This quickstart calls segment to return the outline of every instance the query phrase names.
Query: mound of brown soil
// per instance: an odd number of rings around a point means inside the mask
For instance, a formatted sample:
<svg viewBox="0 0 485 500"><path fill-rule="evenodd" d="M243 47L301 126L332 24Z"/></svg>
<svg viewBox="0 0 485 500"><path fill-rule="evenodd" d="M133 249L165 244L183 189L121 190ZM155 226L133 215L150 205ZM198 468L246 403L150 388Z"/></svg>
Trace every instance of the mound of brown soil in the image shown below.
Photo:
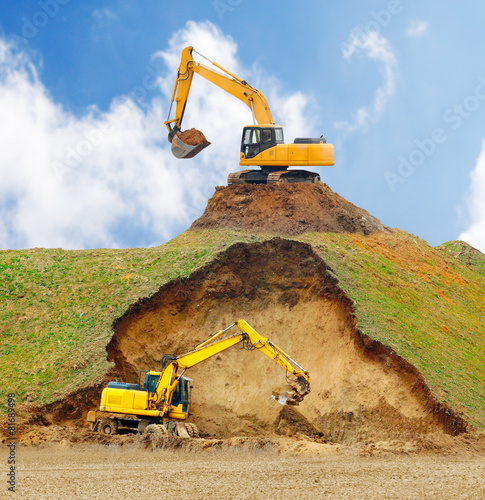
<svg viewBox="0 0 485 500"><path fill-rule="evenodd" d="M314 440L325 441L324 437L324 433L313 424L305 417L293 406L283 406L275 423L276 433L281 435L296 436L308 436Z"/></svg>
<svg viewBox="0 0 485 500"><path fill-rule="evenodd" d="M366 234L390 230L377 219L364 210L354 205L335 193L326 184L278 183L267 185L233 185L226 187L217 187L215 193L211 198L203 215L192 224L191 229L229 228L292 235L313 231L318 232L346 232Z"/></svg>
<svg viewBox="0 0 485 500"><path fill-rule="evenodd" d="M426 433L456 434L466 430L466 423L449 408L437 402L417 370L388 347L365 336L357 328L353 303L342 291L328 266L307 244L277 238L263 243L233 245L212 262L192 274L189 278L170 282L153 295L134 304L113 325L115 333L107 347L109 361L114 361L121 378L136 383L138 370L158 368L162 354L178 355L188 351L217 331L242 318L288 353L310 373L311 392L298 408L303 418L295 418L295 414L280 414L281 406L271 399L272 387L285 383L285 371L265 356L236 347L190 369L187 375L194 379L193 402L194 422L199 426L202 436L224 438L240 435L251 436L277 432L306 435L322 431L329 440L352 444L390 439L413 440Z"/></svg>
<svg viewBox="0 0 485 500"><path fill-rule="evenodd" d="M206 138L202 132L194 128L192 128L183 132L179 132L177 135L185 144L189 145L193 145L204 144L208 142Z"/></svg>

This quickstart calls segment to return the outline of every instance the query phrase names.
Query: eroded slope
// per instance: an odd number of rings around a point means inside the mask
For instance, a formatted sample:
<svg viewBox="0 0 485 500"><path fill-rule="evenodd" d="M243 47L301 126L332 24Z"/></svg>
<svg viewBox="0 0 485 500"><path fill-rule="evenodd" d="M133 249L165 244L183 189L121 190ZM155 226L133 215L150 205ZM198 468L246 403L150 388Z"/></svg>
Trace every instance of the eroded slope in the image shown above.
<svg viewBox="0 0 485 500"><path fill-rule="evenodd" d="M115 333L107 348L109 360L114 361L119 374L126 380L136 381L138 370L157 367L162 354L182 354L216 331L243 317L257 330L288 352L311 373L312 392L299 408L302 414L336 441L357 442L369 439L412 439L420 433L443 431L453 434L464 431L467 425L449 409L436 402L417 370L381 343L369 339L358 331L352 302L342 291L327 265L307 244L278 238L260 243L233 245L215 260L192 274L188 279L171 281L153 295L134 304L114 324ZM272 431L281 407L270 398L272 387L284 381L284 373L280 367L257 352L249 352L235 348L191 369L189 374L194 380L194 418L204 434L222 437L265 430Z"/></svg>

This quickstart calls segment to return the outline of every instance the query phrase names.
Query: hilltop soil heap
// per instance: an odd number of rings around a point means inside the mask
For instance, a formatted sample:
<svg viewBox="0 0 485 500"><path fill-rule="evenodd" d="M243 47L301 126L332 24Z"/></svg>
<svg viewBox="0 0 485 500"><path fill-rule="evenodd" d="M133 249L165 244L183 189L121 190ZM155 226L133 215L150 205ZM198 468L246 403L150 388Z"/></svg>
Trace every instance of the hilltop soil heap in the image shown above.
<svg viewBox="0 0 485 500"><path fill-rule="evenodd" d="M315 184L289 183L242 185L233 185L226 187L217 187L215 193L211 198L203 215L192 224L191 229L203 229L226 228L290 235L296 235L306 232L332 232L341 233L345 232L367 234L390 230L377 219L364 210L354 205L335 193L325 184L320 182Z"/></svg>

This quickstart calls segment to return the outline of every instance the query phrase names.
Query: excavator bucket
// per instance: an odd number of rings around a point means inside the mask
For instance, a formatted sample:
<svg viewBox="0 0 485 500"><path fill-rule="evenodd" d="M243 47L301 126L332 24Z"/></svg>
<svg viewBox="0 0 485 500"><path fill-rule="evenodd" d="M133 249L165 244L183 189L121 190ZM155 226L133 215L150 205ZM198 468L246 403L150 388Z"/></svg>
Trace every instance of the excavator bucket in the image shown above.
<svg viewBox="0 0 485 500"><path fill-rule="evenodd" d="M300 379L300 378L292 385L286 385L274 388L272 394L272 398L279 403L283 405L298 405L310 391L309 384L304 378Z"/></svg>
<svg viewBox="0 0 485 500"><path fill-rule="evenodd" d="M295 398L295 393L294 388L290 385L287 385L275 388L274 387L272 394L272 398L279 403L283 405L292 404L292 402Z"/></svg>
<svg viewBox="0 0 485 500"><path fill-rule="evenodd" d="M199 131L195 129L190 129L184 132L178 132L172 137L171 144L171 149L172 153L175 157L183 159L186 158L192 158L205 148L211 144L211 143L207 141L204 135Z"/></svg>

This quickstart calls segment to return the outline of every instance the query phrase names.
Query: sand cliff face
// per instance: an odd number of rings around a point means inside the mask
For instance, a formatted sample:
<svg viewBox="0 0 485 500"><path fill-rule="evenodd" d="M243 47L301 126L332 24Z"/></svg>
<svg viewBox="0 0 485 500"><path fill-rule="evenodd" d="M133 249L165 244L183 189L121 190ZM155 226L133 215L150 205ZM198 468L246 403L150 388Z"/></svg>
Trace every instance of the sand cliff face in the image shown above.
<svg viewBox="0 0 485 500"><path fill-rule="evenodd" d="M434 432L459 433L467 427L461 419L435 402L417 370L387 347L366 337L357 330L352 301L344 295L327 265L307 244L277 238L263 243L234 245L209 264L194 273L187 279L170 282L153 295L134 304L114 325L115 334L107 347L108 357L124 379L135 381L139 370L159 366L161 354L183 354L220 329L242 318L288 353L311 374L311 391L298 409L305 418L337 442L360 442L364 440L411 439L423 433ZM256 434L262 431L277 431L277 418L282 407L270 398L272 387L285 382L285 371L259 352L249 352L236 347L192 368L187 375L194 379L194 420L205 435L227 437L243 433Z"/></svg>

